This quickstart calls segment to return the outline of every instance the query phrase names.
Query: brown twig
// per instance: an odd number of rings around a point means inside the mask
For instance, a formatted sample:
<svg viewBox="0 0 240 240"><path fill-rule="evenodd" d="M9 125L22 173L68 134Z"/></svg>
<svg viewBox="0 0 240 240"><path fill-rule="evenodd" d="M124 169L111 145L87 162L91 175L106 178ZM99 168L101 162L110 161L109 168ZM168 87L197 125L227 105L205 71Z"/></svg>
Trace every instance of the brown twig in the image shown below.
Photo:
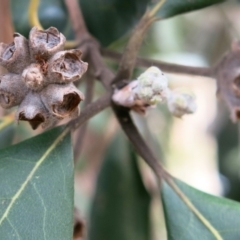
<svg viewBox="0 0 240 240"><path fill-rule="evenodd" d="M80 116L70 121L67 125L67 127L69 127L73 130L75 130L91 118L103 110L110 106L111 102L111 93L107 93L107 94L90 104L84 109L82 111Z"/></svg>
<svg viewBox="0 0 240 240"><path fill-rule="evenodd" d="M79 9L79 5L78 1L74 0L65 0L65 3L70 14L70 18L72 23L75 34L76 39L80 40L81 41L84 39L89 37L89 33L87 30L83 16L80 7Z"/></svg>
<svg viewBox="0 0 240 240"><path fill-rule="evenodd" d="M151 24L151 23L155 21L155 18L154 18L150 15L148 11L147 11L142 18L133 31L133 32L125 48L124 53L122 56L117 74L113 81L113 85L123 80L130 80L135 64L137 55L142 42L146 32Z"/></svg>
<svg viewBox="0 0 240 240"><path fill-rule="evenodd" d="M163 71L171 73L180 74L194 75L197 76L214 77L215 69L210 67L199 67L187 66L176 64L168 63L156 60L143 58L137 57L136 60L136 66L141 67L145 67L147 68L151 66L155 66L160 68ZM103 56L111 59L117 62L122 58L122 54L112 50L108 49L101 49L101 52Z"/></svg>
<svg viewBox="0 0 240 240"><path fill-rule="evenodd" d="M0 42L10 43L12 41L13 31L14 33L12 22L11 12L10 7L10 1L8 0L0 0L0 6L1 4L0 13L0 21L2 24L1 23L0 34Z"/></svg>
<svg viewBox="0 0 240 240"><path fill-rule="evenodd" d="M90 62L95 72L95 77L101 81L106 89L108 91L112 92L112 88L110 84L111 84L112 80L114 77L115 76L113 72L107 67L103 61L102 57L100 53L100 49L93 45L93 47L90 46L89 54Z"/></svg>
<svg viewBox="0 0 240 240"><path fill-rule="evenodd" d="M92 36L89 33L85 25L80 6L79 5L77 0L65 0L66 5L68 9L70 15L71 21L74 27L74 31L77 39L79 43L79 47L83 52L86 57L88 57L89 63L92 67L95 74L95 77L101 81L107 90L111 91L110 83L114 77L114 75L110 69L106 67L101 56L100 51L100 45L96 39Z"/></svg>
<svg viewBox="0 0 240 240"><path fill-rule="evenodd" d="M77 134L77 136L74 149L74 161L76 162L78 160L81 153L84 138L87 128L87 123L82 125L76 134ZM94 78L89 72L86 77L86 90L84 104L84 109L91 103L93 98L94 84Z"/></svg>
<svg viewBox="0 0 240 240"><path fill-rule="evenodd" d="M127 136L134 147L136 151L146 162L152 169L157 176L159 181L163 175L166 175L165 171L160 164L159 164L157 159L147 145L141 136L132 120L132 119L129 113L130 110L127 108L119 106L112 104L112 107L123 130Z"/></svg>

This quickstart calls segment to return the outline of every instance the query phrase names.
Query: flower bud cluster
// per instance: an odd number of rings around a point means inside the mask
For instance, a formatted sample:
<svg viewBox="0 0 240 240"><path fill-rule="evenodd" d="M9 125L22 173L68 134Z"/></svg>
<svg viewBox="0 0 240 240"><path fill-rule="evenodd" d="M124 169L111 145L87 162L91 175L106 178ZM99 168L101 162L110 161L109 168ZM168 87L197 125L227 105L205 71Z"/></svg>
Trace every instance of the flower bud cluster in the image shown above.
<svg viewBox="0 0 240 240"><path fill-rule="evenodd" d="M14 33L14 39L13 43L9 44L0 43L0 65L4 67L8 70L7 74L0 76L0 105L4 108L10 108L18 105L16 116L17 121L21 120L29 122L34 130L40 125L44 128L51 127L58 121L66 117L76 117L80 113L79 104L84 98L84 95L74 86L73 82L80 78L87 70L88 64L81 60L81 51L76 49L64 51L65 37L56 28L52 27L46 30L39 30L34 26L29 33L29 41L23 36L18 33Z"/></svg>
<svg viewBox="0 0 240 240"><path fill-rule="evenodd" d="M193 95L186 92L174 91L170 90L168 86L168 81L167 77L163 74L159 68L153 66L149 68L143 73L135 80L131 82L127 85L121 89L117 89L114 93L112 98L115 103L122 106L128 107L137 112L141 114L145 114L147 109L152 106L154 106L158 103L162 102L166 102L169 110L174 116L181 118L184 114L188 114L196 112L196 106L195 99Z"/></svg>

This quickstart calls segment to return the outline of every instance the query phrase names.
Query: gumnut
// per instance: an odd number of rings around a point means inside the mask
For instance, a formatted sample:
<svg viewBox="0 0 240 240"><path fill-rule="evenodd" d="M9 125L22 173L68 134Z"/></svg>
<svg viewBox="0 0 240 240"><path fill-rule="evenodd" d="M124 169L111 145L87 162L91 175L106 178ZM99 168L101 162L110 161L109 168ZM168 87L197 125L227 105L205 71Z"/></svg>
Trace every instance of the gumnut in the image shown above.
<svg viewBox="0 0 240 240"><path fill-rule="evenodd" d="M10 44L0 43L0 65L6 68L9 72L16 73L18 74L22 72L25 67L29 65L30 61L29 57L29 53L28 42L26 38L20 34L16 33L12 36L14 36L14 41Z"/></svg>
<svg viewBox="0 0 240 240"><path fill-rule="evenodd" d="M84 98L83 94L71 83L66 85L56 84L51 84L44 88L41 93L41 97L42 101L47 108L50 113L60 119L71 116L75 116L79 114L79 109L78 105Z"/></svg>
<svg viewBox="0 0 240 240"><path fill-rule="evenodd" d="M28 89L25 84L21 81L21 76L16 74L9 73L2 76L0 76L0 105L4 108L10 108L19 105L22 101L26 95L29 90Z"/></svg>
<svg viewBox="0 0 240 240"><path fill-rule="evenodd" d="M45 30L40 30L36 28L38 27L33 27L30 32L29 41L29 46L32 60L35 61L39 62L40 61L47 60L52 56L59 51L63 50L66 39L63 34L58 31L55 27L51 27Z"/></svg>
<svg viewBox="0 0 240 240"><path fill-rule="evenodd" d="M184 115L187 114L191 114L195 112L197 107L196 106L195 98L193 94L186 92L172 91L168 98L168 108L171 113L176 117L180 118Z"/></svg>
<svg viewBox="0 0 240 240"><path fill-rule="evenodd" d="M39 30L34 26L29 35L29 41L21 35L17 33L14 34L14 42L10 44L0 43L0 65L8 69L9 73L0 77L0 105L4 108L9 108L15 106L19 106L16 115L16 120L28 121L34 130L39 126L46 128L52 127L60 120L66 117L75 118L80 114L79 103L84 99L84 95L72 83L79 79L87 70L88 64L81 60L81 51L77 49L67 51L63 51L66 38L56 28L52 27L46 30Z"/></svg>
<svg viewBox="0 0 240 240"><path fill-rule="evenodd" d="M67 83L75 81L80 78L81 78L83 74L87 71L88 65L87 63L83 62L80 58L82 54L80 50L76 49L76 50L63 51L59 52L52 57L49 61L48 72L48 77L52 83Z"/></svg>
<svg viewBox="0 0 240 240"><path fill-rule="evenodd" d="M39 126L42 125L43 128L45 128L53 126L57 121L57 119L52 115L51 115L42 102L40 96L37 92L30 91L24 99L20 105L17 111L16 116L17 121L21 120L24 121L28 121L31 126L34 130Z"/></svg>

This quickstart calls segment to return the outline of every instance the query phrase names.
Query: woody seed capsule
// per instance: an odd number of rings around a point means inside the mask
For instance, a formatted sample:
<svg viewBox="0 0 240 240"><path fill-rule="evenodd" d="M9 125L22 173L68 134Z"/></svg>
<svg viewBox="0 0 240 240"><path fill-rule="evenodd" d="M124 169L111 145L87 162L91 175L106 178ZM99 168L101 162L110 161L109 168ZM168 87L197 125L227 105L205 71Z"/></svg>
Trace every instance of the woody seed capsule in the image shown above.
<svg viewBox="0 0 240 240"><path fill-rule="evenodd" d="M55 54L49 61L48 69L48 73L47 75L51 83L67 83L75 81L82 77L83 74L87 71L88 65L88 64L80 60L81 54L82 54L80 50L76 49L77 50L62 51Z"/></svg>
<svg viewBox="0 0 240 240"><path fill-rule="evenodd" d="M73 116L79 113L78 108L79 103L84 99L84 97L82 93L71 83L69 84L64 85L58 84L51 84L42 90L40 94L41 96L42 101L45 105L50 113L56 116L57 118L62 119L69 116Z"/></svg>
<svg viewBox="0 0 240 240"><path fill-rule="evenodd" d="M32 128L33 129L35 130L38 126L42 125L43 128L47 128L52 126L58 121L55 117L51 115L42 102L40 96L37 92L34 92L30 91L24 99L22 103L20 105L16 114L16 118L17 120L28 121Z"/></svg>
<svg viewBox="0 0 240 240"><path fill-rule="evenodd" d="M29 53L28 42L26 38L18 33L14 33L14 41L10 44L0 43L0 65L6 68L9 72L16 73L21 73L25 67L29 65L30 61L29 57Z"/></svg>
<svg viewBox="0 0 240 240"><path fill-rule="evenodd" d="M58 31L55 27L51 27L45 30L38 30L37 27L33 27L30 32L29 39L29 46L31 54L31 57L33 61L38 62L43 60L47 60L57 52L63 50L66 39L63 34Z"/></svg>
<svg viewBox="0 0 240 240"><path fill-rule="evenodd" d="M20 104L24 98L28 91L28 89L25 85L21 80L21 76L16 74L8 73L8 74L1 76L0 77L0 105L4 108L10 108L12 107Z"/></svg>

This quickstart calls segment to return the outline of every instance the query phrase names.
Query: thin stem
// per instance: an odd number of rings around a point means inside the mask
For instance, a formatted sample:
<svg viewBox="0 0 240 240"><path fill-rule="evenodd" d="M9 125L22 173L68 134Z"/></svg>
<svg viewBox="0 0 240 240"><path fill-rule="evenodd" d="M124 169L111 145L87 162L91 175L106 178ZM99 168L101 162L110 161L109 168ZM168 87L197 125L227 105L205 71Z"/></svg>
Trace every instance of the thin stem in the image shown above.
<svg viewBox="0 0 240 240"><path fill-rule="evenodd" d="M80 127L80 128L77 133L77 136L74 149L74 158L75 162L79 159L82 149L84 137L87 129L87 122ZM93 98L94 82L94 77L89 74L87 74L86 85L86 90L84 104L84 109L91 103Z"/></svg>
<svg viewBox="0 0 240 240"><path fill-rule="evenodd" d="M136 26L130 38L124 51L124 53L121 59L118 71L116 76L113 82L115 84L123 80L130 80L135 65L138 52L141 45L146 32L154 21L158 18L155 17L156 12L160 9L165 1L166 0L160 0L155 6L154 8L146 12Z"/></svg>
<svg viewBox="0 0 240 240"><path fill-rule="evenodd" d="M197 67L182 65L170 63L168 63L161 61L150 59L142 58L138 57L136 60L136 66L140 67L144 67L149 68L147 67L154 66L159 67L162 71L177 74L184 74L197 76L201 76L214 78L215 74L215 69L210 67ZM103 56L111 59L117 62L122 58L122 54L108 49L101 49L101 52Z"/></svg>
<svg viewBox="0 0 240 240"><path fill-rule="evenodd" d="M74 27L75 36L77 37L77 41L79 42L79 47L81 47L81 52L82 50L85 57L87 57L89 61L89 65L91 65L95 74L95 77L101 81L107 90L112 91L112 89L110 86L111 81L114 77L114 75L111 71L105 64L100 53L100 45L97 40L90 35L85 25L80 6L78 4L77 0L65 0L70 16L72 23Z"/></svg>
<svg viewBox="0 0 240 240"><path fill-rule="evenodd" d="M89 35L89 34L86 27L84 19L82 14L81 9L77 0L65 0L65 3L67 7L70 14L70 18L72 23L76 38L79 40L84 39L82 38Z"/></svg>
<svg viewBox="0 0 240 240"><path fill-rule="evenodd" d="M149 15L147 11L142 18L133 31L133 32L126 46L120 62L118 71L116 76L114 80L113 81L114 84L123 80L128 80L131 78L133 70L135 65L138 52L141 45L146 32L151 24L154 20L155 19L150 16Z"/></svg>
<svg viewBox="0 0 240 240"><path fill-rule="evenodd" d="M129 112L129 109L121 106L118 106L112 103L112 107L119 122L123 130L138 153L146 162L152 169L157 176L158 176L159 182L162 176L166 174L163 168L159 164L157 159L153 154L152 152L146 144L142 137L138 131L134 123L133 122Z"/></svg>
<svg viewBox="0 0 240 240"><path fill-rule="evenodd" d="M110 106L111 102L111 93L107 93L107 94L90 104L84 109L82 111L80 116L75 119L74 119L67 124L67 128L68 126L71 130L75 130L91 118L103 110Z"/></svg>
<svg viewBox="0 0 240 240"><path fill-rule="evenodd" d="M154 17L156 14L166 1L167 0L161 0L157 3L156 3L154 7L150 10L149 15L152 17Z"/></svg>

